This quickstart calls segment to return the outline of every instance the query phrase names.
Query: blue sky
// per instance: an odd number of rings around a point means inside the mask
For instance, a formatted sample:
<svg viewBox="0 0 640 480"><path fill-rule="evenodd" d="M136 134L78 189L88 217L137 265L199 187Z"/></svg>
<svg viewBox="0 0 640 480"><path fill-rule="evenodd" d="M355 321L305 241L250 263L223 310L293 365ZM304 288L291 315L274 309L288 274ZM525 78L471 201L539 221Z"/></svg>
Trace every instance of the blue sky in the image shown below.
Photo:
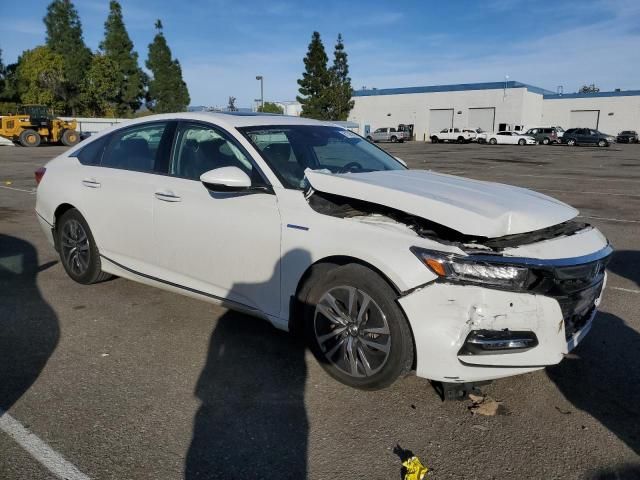
<svg viewBox="0 0 640 480"><path fill-rule="evenodd" d="M259 95L258 73L265 77L265 99L270 100L293 100L297 92L297 81L303 69L302 61L313 29L320 32L330 58L338 32L344 36L354 88L365 86L378 88L489 81L502 81L504 77L554 90L562 84L565 92L572 92L585 83L595 83L602 89L640 89L640 0L592 0L541 2L498 0L472 1L330 1L178 0L121 0L125 21L143 65L149 43L154 35L153 25L156 18L161 18L172 53L180 60L193 105L225 105L230 94L237 97L236 106L249 106ZM48 1L22 0L19 7L4 11L0 21L0 45L5 63L13 63L22 50L44 43L43 18ZM108 0L76 0L88 46L95 51L103 35L103 24L108 11Z"/></svg>

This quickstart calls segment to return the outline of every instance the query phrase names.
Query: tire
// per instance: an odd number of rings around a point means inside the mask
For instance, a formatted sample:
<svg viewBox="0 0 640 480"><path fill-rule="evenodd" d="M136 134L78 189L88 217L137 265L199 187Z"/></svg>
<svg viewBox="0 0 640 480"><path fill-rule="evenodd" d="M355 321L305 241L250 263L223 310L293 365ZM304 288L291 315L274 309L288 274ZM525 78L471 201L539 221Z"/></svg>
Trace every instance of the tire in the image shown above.
<svg viewBox="0 0 640 480"><path fill-rule="evenodd" d="M577 144L576 140L574 139L568 139L566 142L568 146L576 146Z"/></svg>
<svg viewBox="0 0 640 480"><path fill-rule="evenodd" d="M36 147L40 145L41 141L41 137L37 131L28 129L24 130L20 133L19 140L20 144L25 147Z"/></svg>
<svg viewBox="0 0 640 480"><path fill-rule="evenodd" d="M491 138L489 141L489 144L494 145L498 144L497 143L497 140L495 138Z"/></svg>
<svg viewBox="0 0 640 480"><path fill-rule="evenodd" d="M402 311L396 302L397 296L389 284L374 272L360 264L349 264L332 269L323 276L317 276L300 300L304 307L304 324L307 343L324 370L335 379L348 386L365 390L375 390L387 387L400 377L410 373L413 364L414 349L411 331ZM365 304L364 319L360 327L357 323L362 314L357 312ZM354 298L352 314L347 313L350 295ZM367 326L376 332L368 331Z"/></svg>
<svg viewBox="0 0 640 480"><path fill-rule="evenodd" d="M397 138L396 136L391 136L390 140L392 143L396 143L398 139Z"/></svg>
<svg viewBox="0 0 640 480"><path fill-rule="evenodd" d="M369 142L373 142L373 138L371 136L367 136L366 138Z"/></svg>
<svg viewBox="0 0 640 480"><path fill-rule="evenodd" d="M545 145L549 145L551 143L549 138L545 138L542 140L542 144Z"/></svg>
<svg viewBox="0 0 640 480"><path fill-rule="evenodd" d="M522 139L521 138L518 142L518 145L523 146L527 145L526 144L526 140Z"/></svg>
<svg viewBox="0 0 640 480"><path fill-rule="evenodd" d="M80 135L74 130L65 130L62 135L61 140L62 144L66 146L73 146L77 144L80 140Z"/></svg>
<svg viewBox="0 0 640 480"><path fill-rule="evenodd" d="M457 138L457 143L462 144L466 143L465 142L465 141L464 137L461 136Z"/></svg>
<svg viewBox="0 0 640 480"><path fill-rule="evenodd" d="M609 146L608 142L606 140L600 139L597 144L599 148L600 147L605 147Z"/></svg>
<svg viewBox="0 0 640 480"><path fill-rule="evenodd" d="M432 136L431 138L431 142L434 143L439 143L439 140L437 136Z"/></svg>
<svg viewBox="0 0 640 480"><path fill-rule="evenodd" d="M62 215L56 223L56 244L58 248L62 265L70 278L78 283L87 285L107 280L112 275L101 271L101 263L98 250L91 232L83 216L75 209L70 209Z"/></svg>

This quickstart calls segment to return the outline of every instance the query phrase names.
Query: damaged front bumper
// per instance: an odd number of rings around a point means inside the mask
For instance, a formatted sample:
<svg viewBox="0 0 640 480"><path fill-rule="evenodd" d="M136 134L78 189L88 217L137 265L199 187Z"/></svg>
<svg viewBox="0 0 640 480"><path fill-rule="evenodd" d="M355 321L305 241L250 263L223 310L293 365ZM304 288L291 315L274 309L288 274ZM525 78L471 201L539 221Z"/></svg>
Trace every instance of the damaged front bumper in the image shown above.
<svg viewBox="0 0 640 480"><path fill-rule="evenodd" d="M434 282L401 297L399 301L411 325L416 343L417 375L428 379L446 382L475 382L500 378L528 372L556 364L583 339L590 329L606 282L606 274L603 270L588 286L575 291L543 294L532 292L514 292L481 286Z"/></svg>

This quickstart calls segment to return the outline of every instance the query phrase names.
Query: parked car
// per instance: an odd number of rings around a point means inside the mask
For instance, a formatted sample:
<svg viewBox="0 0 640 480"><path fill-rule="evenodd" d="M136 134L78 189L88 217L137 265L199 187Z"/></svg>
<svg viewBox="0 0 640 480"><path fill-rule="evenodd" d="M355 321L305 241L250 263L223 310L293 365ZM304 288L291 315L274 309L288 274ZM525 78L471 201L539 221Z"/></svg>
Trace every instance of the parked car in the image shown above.
<svg viewBox="0 0 640 480"><path fill-rule="evenodd" d="M440 132L432 134L430 138L431 138L432 143L447 142L467 143L476 138L476 133L469 129L449 128L444 128Z"/></svg>
<svg viewBox="0 0 640 480"><path fill-rule="evenodd" d="M111 127L50 161L37 171L36 215L47 239L55 248L69 277L80 284L93 284L114 275L219 304L268 320L279 329L301 331L324 369L340 382L360 389L381 389L414 369L420 377L459 384L511 376L556 364L584 338L592 324L606 279L605 267L612 250L606 238L595 228L576 219L579 211L553 198L517 187L406 168L400 161L354 133L332 124L298 117L192 112L149 116Z"/></svg>
<svg viewBox="0 0 640 480"><path fill-rule="evenodd" d="M517 132L505 131L494 133L488 136L488 143L492 145L500 144L509 145L534 145L538 142L531 136L518 134Z"/></svg>
<svg viewBox="0 0 640 480"><path fill-rule="evenodd" d="M583 144L594 144L602 147L606 147L615 142L615 137L598 131L593 129L585 128L573 128L565 131L564 135L562 138L562 143L572 146Z"/></svg>
<svg viewBox="0 0 640 480"><path fill-rule="evenodd" d="M627 130L619 133L616 138L616 142L619 143L638 143L639 141L639 137L637 131Z"/></svg>
<svg viewBox="0 0 640 480"><path fill-rule="evenodd" d="M392 127L388 128L378 128L366 138L374 143L381 142L404 142L406 133L402 131L398 131L396 128Z"/></svg>
<svg viewBox="0 0 640 480"><path fill-rule="evenodd" d="M557 135L560 140L563 136L565 131L561 126L554 126L551 128L555 128L556 130Z"/></svg>
<svg viewBox="0 0 640 480"><path fill-rule="evenodd" d="M560 138L555 127L536 127L530 129L526 131L525 135L533 137L537 143L547 145L558 142Z"/></svg>

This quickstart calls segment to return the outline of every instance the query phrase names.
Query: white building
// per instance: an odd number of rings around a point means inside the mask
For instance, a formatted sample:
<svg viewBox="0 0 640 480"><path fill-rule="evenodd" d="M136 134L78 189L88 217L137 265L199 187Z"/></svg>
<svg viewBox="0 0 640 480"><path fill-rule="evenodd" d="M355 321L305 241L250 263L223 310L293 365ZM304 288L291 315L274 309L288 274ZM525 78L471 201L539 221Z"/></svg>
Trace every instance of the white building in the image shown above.
<svg viewBox="0 0 640 480"><path fill-rule="evenodd" d="M381 127L396 127L400 124L413 124L415 140L428 140L430 133L453 127L466 128L481 128L486 131L495 131L514 128L521 124L526 128L538 126L586 127L595 128L614 135L623 130L640 130L640 90L583 94L559 94L537 87L515 81L365 90L353 92L355 104L348 120L358 123L362 135Z"/></svg>

